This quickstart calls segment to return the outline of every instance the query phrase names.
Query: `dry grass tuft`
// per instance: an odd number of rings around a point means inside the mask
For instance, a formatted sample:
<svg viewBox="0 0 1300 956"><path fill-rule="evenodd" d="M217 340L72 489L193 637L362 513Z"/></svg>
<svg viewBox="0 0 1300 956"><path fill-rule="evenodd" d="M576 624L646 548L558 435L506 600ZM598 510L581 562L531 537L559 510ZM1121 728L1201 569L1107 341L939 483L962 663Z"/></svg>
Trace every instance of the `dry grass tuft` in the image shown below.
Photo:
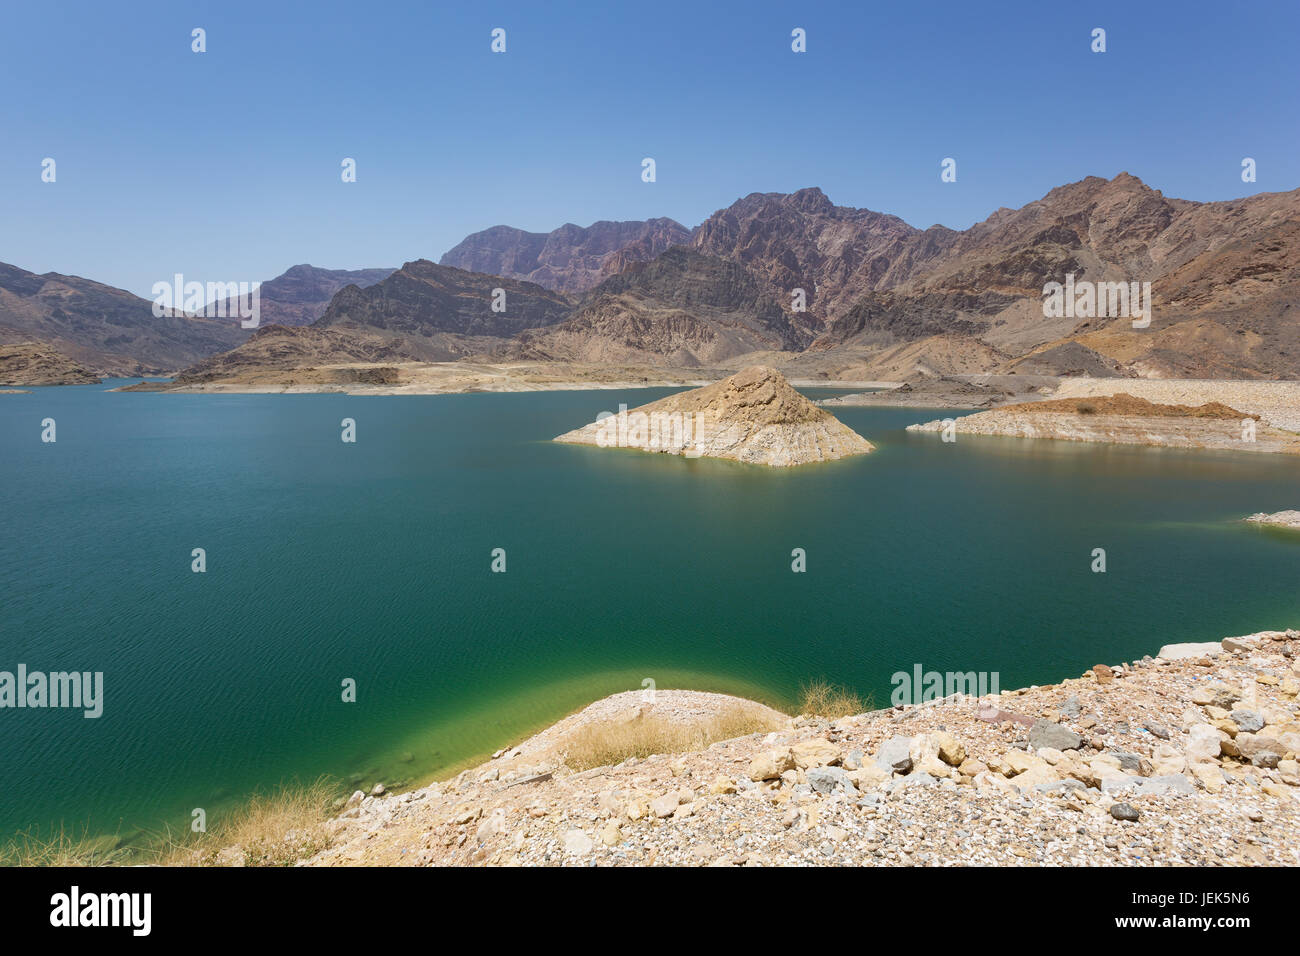
<svg viewBox="0 0 1300 956"><path fill-rule="evenodd" d="M870 697L864 701L857 693L848 688L832 685L823 680L815 680L801 686L800 695L800 714L833 719L860 714L874 708Z"/></svg>
<svg viewBox="0 0 1300 956"><path fill-rule="evenodd" d="M192 834L182 841L168 840L157 861L162 865L185 866L290 866L330 846L330 836L325 824L332 816L336 790L324 777L311 784L285 786L268 794L255 794L242 806L221 818L210 833Z"/></svg>
<svg viewBox="0 0 1300 956"><path fill-rule="evenodd" d="M639 715L626 721L591 723L577 728L567 737L565 763L575 770L614 765L633 757L642 758L653 755L699 751L718 741L781 729L785 722L765 708L736 704L707 719L690 723L674 721L652 715Z"/></svg>
<svg viewBox="0 0 1300 956"><path fill-rule="evenodd" d="M35 867L41 866L82 867L109 865L124 860L125 852L117 847L117 839L109 837L93 837L84 831L79 835L61 828L48 838L31 831L20 833L8 843L0 847L0 866Z"/></svg>

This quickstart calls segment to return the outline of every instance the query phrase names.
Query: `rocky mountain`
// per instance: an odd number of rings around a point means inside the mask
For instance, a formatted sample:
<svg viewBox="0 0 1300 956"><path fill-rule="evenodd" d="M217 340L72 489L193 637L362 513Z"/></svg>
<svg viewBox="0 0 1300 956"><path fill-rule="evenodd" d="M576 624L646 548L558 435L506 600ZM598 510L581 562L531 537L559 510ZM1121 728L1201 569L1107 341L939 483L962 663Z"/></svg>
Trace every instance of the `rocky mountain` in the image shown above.
<svg viewBox="0 0 1300 956"><path fill-rule="evenodd" d="M1300 190L1208 203L1169 198L1124 172L1109 180L1093 176L1058 188L1019 209L1000 209L967 230L915 229L893 215L833 205L819 189L751 194L713 215L695 231L691 246L673 244L686 232L670 220L563 228L547 235L499 227L472 236L445 257L509 277L417 261L364 290L352 284L339 290L316 326L364 331L398 354L427 361L490 356L530 361L685 368L768 364L805 378L910 381L917 376L973 375L1223 378L1300 378ZM1049 282L1087 285L1149 283L1151 322L1136 329L1130 314L1044 314L1044 291ZM374 340L299 338L293 347L323 358L336 345L340 362L374 351ZM494 288L506 290L507 312L492 312L489 301ZM514 275L587 291L570 297ZM245 353L251 357L274 340L264 339ZM804 312L792 295L804 289Z"/></svg>
<svg viewBox="0 0 1300 956"><path fill-rule="evenodd" d="M444 361L502 346L508 338L524 330L556 324L566 318L574 306L568 298L536 284L439 265L424 259L410 262L380 282L363 290L352 284L339 291L313 329L359 330L388 340L409 357L430 361Z"/></svg>
<svg viewBox="0 0 1300 956"><path fill-rule="evenodd" d="M872 452L875 447L794 389L780 373L768 367L753 366L713 384L666 397L633 410L599 420L555 438L556 442L616 448L627 448L692 457L713 457L780 467L827 461Z"/></svg>
<svg viewBox="0 0 1300 956"><path fill-rule="evenodd" d="M547 233L533 233L506 226L495 226L469 236L441 257L440 264L474 272L486 273L534 282L548 289L566 292L584 292L633 263L651 260L672 246L690 242L690 231L671 219L658 218L645 221L599 221L586 228L567 224Z"/></svg>
<svg viewBox="0 0 1300 956"><path fill-rule="evenodd" d="M260 325L305 326L322 317L334 295L348 284L366 289L397 271L393 268L349 270L331 270L300 263L275 278L264 282L260 285ZM233 300L229 300L221 314L234 315Z"/></svg>
<svg viewBox="0 0 1300 956"><path fill-rule="evenodd" d="M1293 377L1300 372L1300 328L1295 310L1300 287L1300 190L1227 202L1201 203L1167 198L1126 173L1109 180L1092 177L1057 189L1018 210L1001 210L962 233L936 227L903 242L894 265L842 316L834 317L813 351L853 346L874 348L956 334L975 347L991 348L1007 358L996 370L1031 370L1050 374L1097 373L1198 377ZM1152 320L1148 328L1134 330L1131 316L1044 318L1043 287L1071 274L1081 283L1151 282Z"/></svg>
<svg viewBox="0 0 1300 956"><path fill-rule="evenodd" d="M815 186L789 194L754 193L715 213L696 230L692 246L699 251L741 263L763 282L768 292L789 307L795 289L804 289L808 312L819 319L831 319L846 313L861 295L877 286L905 248L905 242L919 235L918 231L897 217L867 210L835 205Z"/></svg>
<svg viewBox="0 0 1300 956"><path fill-rule="evenodd" d="M674 247L648 263L633 263L627 270L602 282L584 298L572 316L558 325L520 333L508 354L515 358L586 362L660 364L690 367L721 362L758 351L801 351L812 341L814 333L800 315L787 313L757 278L739 264L683 247Z"/></svg>
<svg viewBox="0 0 1300 956"><path fill-rule="evenodd" d="M100 382L100 378L84 367L62 355L44 343L31 342L15 344L0 345L0 385L6 386L19 385L67 385L96 384Z"/></svg>
<svg viewBox="0 0 1300 956"><path fill-rule="evenodd" d="M39 342L100 375L112 376L169 373L203 358L232 348L248 336L236 319L207 319L181 315L154 317L153 303L123 290L79 277L50 273L39 275L0 262L0 344Z"/></svg>

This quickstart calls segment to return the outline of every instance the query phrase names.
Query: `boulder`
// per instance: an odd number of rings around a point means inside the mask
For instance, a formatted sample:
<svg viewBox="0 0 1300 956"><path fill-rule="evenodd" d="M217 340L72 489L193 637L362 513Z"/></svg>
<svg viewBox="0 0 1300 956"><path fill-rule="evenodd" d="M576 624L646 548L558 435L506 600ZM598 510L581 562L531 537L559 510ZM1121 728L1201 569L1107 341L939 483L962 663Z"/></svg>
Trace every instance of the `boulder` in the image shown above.
<svg viewBox="0 0 1300 956"><path fill-rule="evenodd" d="M823 766L810 768L806 772L807 782L815 792L822 794L829 794L834 792L838 786L851 795L857 795L857 790L849 772L837 767Z"/></svg>
<svg viewBox="0 0 1300 956"><path fill-rule="evenodd" d="M912 769L912 761L910 753L911 738L896 735L882 744L875 761L877 766L888 771L906 774Z"/></svg>
<svg viewBox="0 0 1300 956"><path fill-rule="evenodd" d="M1079 749L1084 743L1083 737L1060 724L1044 719L1038 719L1031 728L1029 732L1029 743L1035 750L1047 747L1062 751Z"/></svg>
<svg viewBox="0 0 1300 956"><path fill-rule="evenodd" d="M791 749L796 767L800 769L825 766L840 763L841 753L839 748L823 738L813 738L796 743Z"/></svg>
<svg viewBox="0 0 1300 956"><path fill-rule="evenodd" d="M766 752L754 757L750 764L749 771L749 778L754 781L761 781L779 778L784 772L794 770L796 766L795 759L790 749L786 748Z"/></svg>

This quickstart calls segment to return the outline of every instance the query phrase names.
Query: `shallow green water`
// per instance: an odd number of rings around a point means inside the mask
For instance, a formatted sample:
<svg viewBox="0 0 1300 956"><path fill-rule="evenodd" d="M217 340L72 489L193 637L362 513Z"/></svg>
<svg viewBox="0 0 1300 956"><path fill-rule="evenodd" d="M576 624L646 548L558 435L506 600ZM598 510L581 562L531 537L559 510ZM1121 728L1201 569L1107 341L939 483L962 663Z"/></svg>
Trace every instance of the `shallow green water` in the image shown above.
<svg viewBox="0 0 1300 956"><path fill-rule="evenodd" d="M1300 462L1261 456L965 437L953 444L901 431L906 424L947 414L901 409L836 409L838 417L880 446L873 456L789 471L550 443L548 439L626 401L634 407L670 390L358 398L338 395L200 396L108 393L92 385L0 397L0 493L7 531L0 541L0 670L103 670L106 706L97 721L68 710L0 710L0 832L64 822L131 836L138 827L188 827L190 807L218 808L258 787L330 773L348 784L422 780L510 742L600 695L655 684L724 690L790 704L803 681L820 676L888 701L894 671L996 671L1004 688L1074 676L1095 662L1137 658L1172 640L1207 640L1300 620L1300 540L1241 525L1241 515L1300 506ZM506 548L507 573L490 573L491 549ZM339 421L356 419L358 442L341 443ZM791 549L807 549L807 573L791 573ZM1107 549L1108 573L1089 571L1095 547ZM57 420L57 443L39 441L44 417ZM190 571L194 547L207 549L207 573ZM357 680L358 702L341 702L342 679Z"/></svg>

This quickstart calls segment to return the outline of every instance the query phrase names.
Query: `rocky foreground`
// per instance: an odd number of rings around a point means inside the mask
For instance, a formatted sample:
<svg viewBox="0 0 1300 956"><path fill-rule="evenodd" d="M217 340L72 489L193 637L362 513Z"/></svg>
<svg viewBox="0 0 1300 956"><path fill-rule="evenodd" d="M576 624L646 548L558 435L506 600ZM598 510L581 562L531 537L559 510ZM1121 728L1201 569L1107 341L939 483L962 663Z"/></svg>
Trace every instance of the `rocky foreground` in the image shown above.
<svg viewBox="0 0 1300 956"><path fill-rule="evenodd" d="M332 844L306 865L1196 865L1300 865L1300 702L1300 631L1267 631L1211 643L1171 645L1133 664L1097 665L1078 678L985 697L890 709L837 719L778 717L774 730L715 743L697 752L660 755L574 772L565 757L582 729L661 716L676 722L702 721L730 706L761 707L716 694L660 690L650 704L637 691L608 698L456 778L400 795L356 792L332 827Z"/></svg>
<svg viewBox="0 0 1300 956"><path fill-rule="evenodd" d="M711 457L781 467L828 461L874 451L873 445L796 391L777 370L764 366L753 366L711 385L677 394L597 421L557 437L555 442L625 448L693 457Z"/></svg>

